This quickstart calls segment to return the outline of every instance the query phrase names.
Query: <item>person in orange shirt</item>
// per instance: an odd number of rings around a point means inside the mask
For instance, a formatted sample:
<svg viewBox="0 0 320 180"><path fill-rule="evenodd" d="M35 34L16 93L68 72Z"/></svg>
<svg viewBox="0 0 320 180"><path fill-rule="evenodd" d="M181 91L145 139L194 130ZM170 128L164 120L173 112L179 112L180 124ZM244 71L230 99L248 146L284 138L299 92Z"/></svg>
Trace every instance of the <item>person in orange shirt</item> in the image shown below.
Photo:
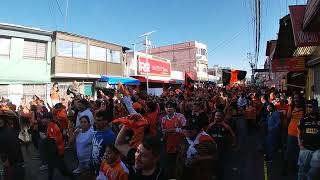
<svg viewBox="0 0 320 180"><path fill-rule="evenodd" d="M45 141L44 143L46 148L45 151L47 155L48 165L48 180L53 180L54 170L56 168L58 168L62 175L69 177L71 179L73 179L72 173L67 170L64 160L64 142L62 134L57 124L57 119L53 118L53 114L51 112L44 114L43 118L45 118L49 120L46 136L45 134L40 134L41 138Z"/></svg>
<svg viewBox="0 0 320 180"><path fill-rule="evenodd" d="M129 170L121 160L121 154L117 148L113 145L108 145L106 148L104 156L104 159L101 164L99 174L99 176L95 179L100 180L105 180L103 179L112 180L128 180Z"/></svg>
<svg viewBox="0 0 320 180"><path fill-rule="evenodd" d="M66 107L61 104L63 103L58 103L54 106L53 111L53 113L54 119L55 117L58 123L58 127L61 129L63 136L63 137L66 141L67 137L68 124L68 120L69 122L67 114Z"/></svg>
<svg viewBox="0 0 320 180"><path fill-rule="evenodd" d="M150 136L155 137L157 136L158 124L158 117L160 110L160 105L156 103L151 101L146 103L148 108L146 115L145 113L145 118L147 119L148 123L148 127L147 132Z"/></svg>
<svg viewBox="0 0 320 180"><path fill-rule="evenodd" d="M176 103L174 102L170 102L170 101L166 103L166 111L167 115L162 118L161 121L161 129L163 136L162 140L165 142L165 149L167 160L167 172L170 178L175 176L176 161L178 150L178 148L182 141L184 136L182 129L182 128L186 123L186 121L185 116L179 113L176 113Z"/></svg>
<svg viewBox="0 0 320 180"><path fill-rule="evenodd" d="M286 159L289 166L288 167L289 173L292 172L297 172L297 164L299 152L298 139L298 124L303 117L305 112L304 107L303 100L300 94L295 94L293 97L293 101L292 105L289 109L287 116L290 120L288 128L287 147L287 151L286 153L287 157Z"/></svg>

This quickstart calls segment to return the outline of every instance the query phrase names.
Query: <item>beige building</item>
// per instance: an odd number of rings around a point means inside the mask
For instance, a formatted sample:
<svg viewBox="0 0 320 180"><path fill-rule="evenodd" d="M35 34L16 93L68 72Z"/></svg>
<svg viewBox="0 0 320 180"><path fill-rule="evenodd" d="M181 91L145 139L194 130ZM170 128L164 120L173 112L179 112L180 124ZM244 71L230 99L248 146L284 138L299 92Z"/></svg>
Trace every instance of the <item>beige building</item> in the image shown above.
<svg viewBox="0 0 320 180"><path fill-rule="evenodd" d="M80 84L85 95L94 95L94 82L103 75L116 76L124 76L124 59L123 52L129 48L118 45L86 37L80 35L57 31L53 33L52 50L51 78L52 82L58 82L62 88L66 88L71 85L72 81L77 80Z"/></svg>

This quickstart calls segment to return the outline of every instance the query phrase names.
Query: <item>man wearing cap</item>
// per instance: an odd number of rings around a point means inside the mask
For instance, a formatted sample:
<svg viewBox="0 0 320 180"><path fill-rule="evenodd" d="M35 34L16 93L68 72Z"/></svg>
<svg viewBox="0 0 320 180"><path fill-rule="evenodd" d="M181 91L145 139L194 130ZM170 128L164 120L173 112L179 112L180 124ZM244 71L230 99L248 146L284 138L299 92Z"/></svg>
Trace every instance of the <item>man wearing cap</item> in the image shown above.
<svg viewBox="0 0 320 180"><path fill-rule="evenodd" d="M0 156L4 166L4 174L5 178L11 179L14 180L24 180L25 176L24 167L23 168L24 162L23 155L21 151L20 145L18 141L18 139L14 130L8 126L8 119L12 116L13 118L14 114L12 111L8 110L0 110Z"/></svg>
<svg viewBox="0 0 320 180"><path fill-rule="evenodd" d="M306 102L306 113L304 117L300 121L298 127L298 139L300 150L298 162L299 167L298 176L298 180L308 179L309 180L313 180L320 179L320 117L317 111L318 107L318 102L313 99Z"/></svg>
<svg viewBox="0 0 320 180"><path fill-rule="evenodd" d="M177 157L177 180L191 180L196 179L207 180L212 179L214 175L213 166L215 159L216 161L217 148L216 144L211 136L206 133L206 132L202 130L201 126L196 119L192 118L188 119L186 124L183 128L185 131L185 138L183 143L181 144L179 153Z"/></svg>

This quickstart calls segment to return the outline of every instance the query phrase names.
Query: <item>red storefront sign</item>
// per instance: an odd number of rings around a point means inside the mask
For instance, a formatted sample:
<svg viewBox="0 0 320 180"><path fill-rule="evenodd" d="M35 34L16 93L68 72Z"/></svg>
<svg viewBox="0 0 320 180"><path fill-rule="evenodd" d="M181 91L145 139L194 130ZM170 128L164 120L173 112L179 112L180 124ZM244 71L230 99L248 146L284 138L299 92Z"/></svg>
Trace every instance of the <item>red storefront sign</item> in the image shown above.
<svg viewBox="0 0 320 180"><path fill-rule="evenodd" d="M274 59L273 59L271 63L272 63L272 72L300 72L305 70L305 57L294 57L292 58Z"/></svg>
<svg viewBox="0 0 320 180"><path fill-rule="evenodd" d="M302 31L303 22L306 9L306 6L304 5L299 5L295 6L289 6L291 22L292 22L292 26L294 35L294 39L296 47L313 46L315 46L320 45L320 32L306 32Z"/></svg>
<svg viewBox="0 0 320 180"><path fill-rule="evenodd" d="M149 75L162 76L170 76L171 74L171 63L169 62L164 61L155 59L153 58L148 58L148 64L150 65L147 65L145 57L139 57L138 62L138 71L139 75L144 75L147 73L147 69L148 69Z"/></svg>

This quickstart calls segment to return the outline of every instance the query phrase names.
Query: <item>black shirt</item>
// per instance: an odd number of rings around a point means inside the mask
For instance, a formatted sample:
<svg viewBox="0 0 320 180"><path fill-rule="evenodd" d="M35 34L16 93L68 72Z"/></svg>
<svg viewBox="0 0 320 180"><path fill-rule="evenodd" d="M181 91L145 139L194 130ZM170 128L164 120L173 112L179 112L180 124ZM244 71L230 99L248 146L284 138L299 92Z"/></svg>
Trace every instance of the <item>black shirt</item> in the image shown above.
<svg viewBox="0 0 320 180"><path fill-rule="evenodd" d="M232 136L229 129L228 125L219 123L216 123L209 127L207 133L213 138L217 144L218 148L218 150L227 150L231 145L232 144L231 141Z"/></svg>
<svg viewBox="0 0 320 180"><path fill-rule="evenodd" d="M23 163L24 161L20 146L19 142L14 130L12 128L8 127L3 127L1 128L0 129L0 154L2 161L6 161L7 160L13 165L19 163Z"/></svg>
<svg viewBox="0 0 320 180"><path fill-rule="evenodd" d="M304 148L314 151L315 150L320 149L320 116L318 115L315 116L307 115L305 117L300 120L298 127L301 133L302 145L303 143Z"/></svg>
<svg viewBox="0 0 320 180"><path fill-rule="evenodd" d="M142 172L134 168L134 161L136 149L130 149L128 152L127 156L129 173L129 180L167 180L168 178L167 179L164 172L161 168L157 168L152 175L147 176L143 175L142 176Z"/></svg>
<svg viewBox="0 0 320 180"><path fill-rule="evenodd" d="M129 178L127 179L132 180L167 180L167 178L165 178L163 170L161 168L157 168L152 175L147 176L143 175L142 175L141 171L136 170L133 166L130 166L129 169Z"/></svg>

